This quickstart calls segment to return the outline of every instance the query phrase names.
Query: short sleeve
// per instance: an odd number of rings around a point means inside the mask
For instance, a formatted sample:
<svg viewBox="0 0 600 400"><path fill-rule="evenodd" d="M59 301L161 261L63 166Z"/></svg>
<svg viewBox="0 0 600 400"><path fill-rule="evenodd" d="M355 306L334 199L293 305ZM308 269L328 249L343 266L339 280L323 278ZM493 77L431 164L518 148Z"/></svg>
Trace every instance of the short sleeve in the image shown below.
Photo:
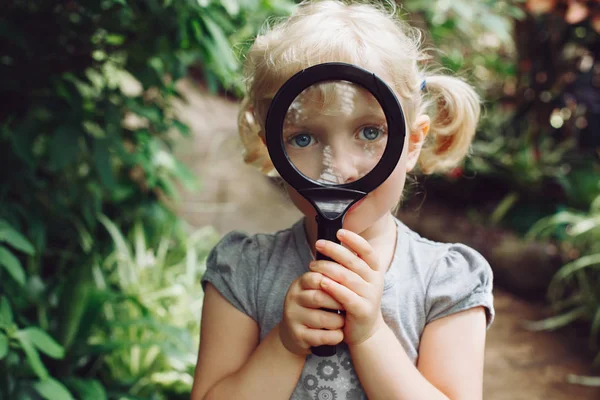
<svg viewBox="0 0 600 400"><path fill-rule="evenodd" d="M202 285L204 289L208 281L236 308L257 321L256 291L258 275L258 269L260 262L260 249L256 237L250 237L240 232L234 231L224 236L210 252L206 262L206 270L202 279Z"/></svg>
<svg viewBox="0 0 600 400"><path fill-rule="evenodd" d="M482 306L486 309L487 329L491 326L495 316L495 312L493 304L493 273L487 260L479 253L470 247L459 244L454 244L449 246L447 250L434 264L427 290L426 306L427 318L427 323L446 316L478 306Z"/></svg>

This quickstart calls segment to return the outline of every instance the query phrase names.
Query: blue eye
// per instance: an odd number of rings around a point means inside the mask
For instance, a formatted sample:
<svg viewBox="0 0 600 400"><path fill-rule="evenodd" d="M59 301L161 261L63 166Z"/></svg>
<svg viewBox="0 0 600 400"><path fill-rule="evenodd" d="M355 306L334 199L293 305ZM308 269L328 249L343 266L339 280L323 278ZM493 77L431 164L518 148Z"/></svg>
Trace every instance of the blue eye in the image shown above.
<svg viewBox="0 0 600 400"><path fill-rule="evenodd" d="M378 127L370 126L368 127L362 128L359 133L360 140L361 139L363 139L369 141L373 141L377 139L382 135L382 131Z"/></svg>
<svg viewBox="0 0 600 400"><path fill-rule="evenodd" d="M290 139L290 143L293 147L304 148L312 144L314 140L314 138L309 134L302 133L302 134L295 135L295 136Z"/></svg>

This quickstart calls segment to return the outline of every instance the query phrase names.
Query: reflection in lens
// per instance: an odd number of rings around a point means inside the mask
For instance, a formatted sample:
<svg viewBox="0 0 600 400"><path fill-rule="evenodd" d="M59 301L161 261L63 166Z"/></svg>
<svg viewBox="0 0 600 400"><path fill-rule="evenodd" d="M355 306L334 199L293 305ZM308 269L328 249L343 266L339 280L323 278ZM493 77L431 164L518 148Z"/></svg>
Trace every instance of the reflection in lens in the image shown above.
<svg viewBox="0 0 600 400"><path fill-rule="evenodd" d="M372 94L361 86L345 81L327 81L309 87L297 96L291 104L285 117L283 131L286 154L298 171L312 180L331 185L350 183L361 178L370 172L381 159L388 139L387 124L383 110Z"/></svg>

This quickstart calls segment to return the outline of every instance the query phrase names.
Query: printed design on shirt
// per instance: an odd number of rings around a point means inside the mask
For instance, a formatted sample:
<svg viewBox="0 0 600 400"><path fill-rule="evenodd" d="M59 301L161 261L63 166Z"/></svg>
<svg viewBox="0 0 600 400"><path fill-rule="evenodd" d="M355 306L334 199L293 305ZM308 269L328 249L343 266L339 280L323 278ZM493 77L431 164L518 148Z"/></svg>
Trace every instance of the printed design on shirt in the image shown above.
<svg viewBox="0 0 600 400"><path fill-rule="evenodd" d="M347 356L343 358L341 362L341 365L345 370L350 371L353 367L353 365L350 357L348 356Z"/></svg>
<svg viewBox="0 0 600 400"><path fill-rule="evenodd" d="M329 387L322 387L324 386L317 388L317 390L315 400L335 400L337 399L337 395L334 389L333 389Z"/></svg>
<svg viewBox="0 0 600 400"><path fill-rule="evenodd" d="M358 383L359 381L358 377L353 367L349 372L350 376L350 382L354 384L354 383Z"/></svg>
<svg viewBox="0 0 600 400"><path fill-rule="evenodd" d="M351 389L351 390L347 392L345 400L367 400L367 398L365 394L360 390L356 389Z"/></svg>
<svg viewBox="0 0 600 400"><path fill-rule="evenodd" d="M306 375L303 381L303 385L305 389L311 391L317 388L318 384L318 378L313 375L310 374Z"/></svg>
<svg viewBox="0 0 600 400"><path fill-rule="evenodd" d="M353 365L347 345L343 344L336 346L336 355L325 357L321 357L313 355L308 355L300 378L295 391L291 398L293 400L307 399L308 398L318 400L345 400L350 399L367 400L366 396L354 369Z"/></svg>
<svg viewBox="0 0 600 400"><path fill-rule="evenodd" d="M317 369L317 373L319 377L327 381L330 381L334 379L339 376L339 366L333 361L326 359L319 363Z"/></svg>

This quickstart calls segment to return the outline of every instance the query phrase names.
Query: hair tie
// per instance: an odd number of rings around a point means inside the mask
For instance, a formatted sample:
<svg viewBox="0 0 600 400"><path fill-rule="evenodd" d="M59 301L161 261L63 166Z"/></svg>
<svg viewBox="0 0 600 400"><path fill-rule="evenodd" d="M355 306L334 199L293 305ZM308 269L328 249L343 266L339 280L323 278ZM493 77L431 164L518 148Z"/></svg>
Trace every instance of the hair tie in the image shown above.
<svg viewBox="0 0 600 400"><path fill-rule="evenodd" d="M420 86L421 91L426 91L426 79L423 79Z"/></svg>

